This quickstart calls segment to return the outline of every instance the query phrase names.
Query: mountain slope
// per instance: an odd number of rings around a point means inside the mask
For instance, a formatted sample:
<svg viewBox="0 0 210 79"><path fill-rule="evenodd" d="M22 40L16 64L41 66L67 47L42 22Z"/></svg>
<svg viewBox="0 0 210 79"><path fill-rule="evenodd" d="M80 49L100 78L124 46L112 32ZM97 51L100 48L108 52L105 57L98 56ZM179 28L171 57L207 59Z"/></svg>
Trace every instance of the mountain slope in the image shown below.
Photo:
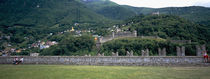
<svg viewBox="0 0 210 79"><path fill-rule="evenodd" d="M124 8L120 6L111 6L109 7L105 7L97 11L97 13L98 13L105 16L106 17L117 20L124 20L131 17L136 15L134 12L128 9Z"/></svg>
<svg viewBox="0 0 210 79"><path fill-rule="evenodd" d="M161 14L166 14L179 16L191 21L195 22L209 26L210 24L210 8L202 7L198 6L182 7L173 7L161 8L155 9L151 8L135 7L127 6L123 6L130 9L135 12L139 14L152 14L154 12L159 12Z"/></svg>
<svg viewBox="0 0 210 79"><path fill-rule="evenodd" d="M210 8L196 6L193 6L189 7L179 7L181 8L177 7L178 8L174 7L168 8L157 9L154 11L160 11L161 13L168 14L177 15L185 18L189 20L203 24L205 24L205 22L209 22L210 20Z"/></svg>
<svg viewBox="0 0 210 79"><path fill-rule="evenodd" d="M120 20L124 20L131 17L136 15L137 14L133 11L124 7L113 2L109 0L76 0L86 5L90 8L92 9L99 14L100 14L111 19Z"/></svg>
<svg viewBox="0 0 210 79"><path fill-rule="evenodd" d="M210 8L202 7L198 6L182 7L175 7L157 8L158 9L153 8L139 7L135 7L124 5L119 5L109 0L76 0L86 5L92 9L96 12L100 14L105 16L106 17L113 19L124 20L127 18L140 14L152 14L154 12L160 12L160 14L166 14L179 16L183 17L188 20L202 24L209 26L210 24Z"/></svg>
<svg viewBox="0 0 210 79"><path fill-rule="evenodd" d="M109 0L75 0L86 5L92 9L96 11L104 7L116 6L120 6L118 4L113 2Z"/></svg>
<svg viewBox="0 0 210 79"><path fill-rule="evenodd" d="M7 39L1 39L0 42L0 46L6 46L2 44L7 43L13 45L11 46L26 47L34 42L38 40L42 40L42 39L47 37L50 33L56 34L56 33L71 29L73 25L76 30L88 30L86 29L94 30L99 28L101 29L104 27L108 27L112 25L115 21L109 19L95 12L91 9L80 3L74 0L0 0L0 38L9 37L11 38ZM79 24L78 27L74 26L74 23Z"/></svg>
<svg viewBox="0 0 210 79"><path fill-rule="evenodd" d="M195 23L188 21L183 18L175 16L169 15L151 15L147 16L138 16L130 19L125 22L126 26L122 26L121 28L128 28L137 30L139 36L143 35L144 36L158 36L162 38L168 39L179 40L191 40L195 42L204 42L201 40L208 42L209 37L206 37L207 30L204 29L203 26L201 26Z"/></svg>
<svg viewBox="0 0 210 79"><path fill-rule="evenodd" d="M88 8L84 5L73 0L34 0L4 0L0 2L0 11L1 9L0 16L0 25L9 26L19 25L30 26L51 26L57 24L72 24L76 22L100 22L107 21L108 19L94 12Z"/></svg>

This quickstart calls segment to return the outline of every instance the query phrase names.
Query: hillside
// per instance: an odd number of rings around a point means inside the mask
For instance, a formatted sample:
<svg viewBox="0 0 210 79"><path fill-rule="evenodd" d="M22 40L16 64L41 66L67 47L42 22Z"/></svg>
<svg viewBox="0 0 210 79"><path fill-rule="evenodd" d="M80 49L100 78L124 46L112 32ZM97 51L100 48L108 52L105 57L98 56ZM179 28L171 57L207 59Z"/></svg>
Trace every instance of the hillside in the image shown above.
<svg viewBox="0 0 210 79"><path fill-rule="evenodd" d="M28 47L28 44L31 44L36 41L41 40L47 36L51 33L55 33L62 32L66 30L71 29L73 25L77 30L85 30L89 29L94 30L99 28L102 29L102 28L111 26L116 21L107 18L95 12L91 9L80 3L74 0L0 0L0 39L1 37L0 44L1 42L0 47L5 47L6 44L11 44L12 46L23 47ZM79 24L78 27L74 26L75 23ZM8 39L3 39L1 38L6 38L4 37L8 37Z"/></svg>
<svg viewBox="0 0 210 79"><path fill-rule="evenodd" d="M0 11L1 9L0 16L1 20L0 21L0 25L5 26L12 26L16 25L27 26L52 26L56 24L64 25L67 24L72 24L76 22L85 22L89 23L94 22L103 22L109 20L104 17L94 12L90 9L88 8L84 5L76 1L72 0L35 0L37 1L29 0L1 0L0 4Z"/></svg>
<svg viewBox="0 0 210 79"><path fill-rule="evenodd" d="M210 8L196 6L192 6L190 7L179 7L181 8L175 7L166 8L158 9L153 10L156 11L160 11L160 13L167 14L175 15L183 17L191 21L192 21L206 25L210 25Z"/></svg>
<svg viewBox="0 0 210 79"><path fill-rule="evenodd" d="M121 38L112 40L107 42L102 45L100 52L106 54L104 55L109 55L113 54L110 52L117 52L122 56L126 55L126 51L134 51L136 56L137 55L141 55L141 49L146 49L146 48L150 49L150 55L158 55L157 52L158 48L161 48L166 47L167 49L168 55L172 56L176 55L176 46L185 46L186 48L186 55L191 56L196 54L195 50L193 50L195 46L196 45L206 43L208 48L209 44L209 41L208 43L209 37L209 33L206 32L209 31L205 29L200 25L187 20L181 17L169 15L140 15L142 16L137 16L124 21L125 22L117 26L123 30L131 30L129 31L137 30L137 31L139 38ZM79 55L81 56L86 54L97 55L95 44L94 40L89 36L81 37L75 37L77 38L72 37L68 34L63 36L61 35L50 38L53 40L61 39L60 43L56 46L50 47L49 49L45 49L40 53L43 55ZM169 41L172 40L191 40L191 43L176 43ZM142 38L139 36L158 36L161 38ZM65 40L61 38L66 37Z"/></svg>
<svg viewBox="0 0 210 79"><path fill-rule="evenodd" d="M209 26L210 24L210 8L202 7L198 6L182 7L174 7L160 8L154 9L156 8L149 8L139 7L135 7L123 5L124 7L133 11L138 14L147 14L145 15L149 14L149 15L155 12L159 12L161 14L174 15L179 16L191 21L201 24Z"/></svg>
<svg viewBox="0 0 210 79"><path fill-rule="evenodd" d="M95 10L95 11L100 9L104 7L115 6L120 6L118 4L113 2L109 0L75 0L86 5L92 9Z"/></svg>
<svg viewBox="0 0 210 79"><path fill-rule="evenodd" d="M74 24L75 23L79 23L81 27L76 27L76 29L83 29L107 27L111 25L116 22L103 16L95 12L91 9L80 3L74 0L35 0L37 1L31 0L1 0L0 3L0 31L9 35L10 31L15 29L22 28L19 30L25 30L29 32L33 32L35 31L38 33L49 33L53 32L62 31L71 28ZM15 34L17 33L12 33Z"/></svg>
<svg viewBox="0 0 210 79"><path fill-rule="evenodd" d="M107 17L111 19L118 20L124 20L131 17L136 15L137 14L133 11L124 7L113 2L109 0L76 0L84 4L88 7L92 9L97 13L103 15L105 17Z"/></svg>
<svg viewBox="0 0 210 79"><path fill-rule="evenodd" d="M134 29L137 30L139 36L143 35L146 36L159 36L162 38L176 40L191 40L195 42L202 42L202 40L205 40L207 43L209 39L208 36L210 35L206 32L208 32L208 30L204 28L204 27L192 22L188 21L183 18L177 16L167 15L155 15L145 16L141 15L143 16L137 16L133 18L128 19L130 20L125 21L126 26L121 26L121 28L130 28L130 30Z"/></svg>
<svg viewBox="0 0 210 79"><path fill-rule="evenodd" d="M179 16L191 21L208 26L210 25L210 8L202 7L198 6L182 7L172 7L160 8L154 9L156 8L137 7L130 6L124 5L119 5L109 0L76 0L86 5L90 8L94 10L96 12L109 18L114 19L120 20L124 20L133 16L140 14L151 14L155 12L159 12L161 14L174 15Z"/></svg>
<svg viewBox="0 0 210 79"><path fill-rule="evenodd" d="M139 15L124 21L125 22L117 26L123 30L128 30L132 31L136 30L139 37L137 38L122 38L110 41L103 44L102 48L102 52L105 52L105 54L111 55L111 52L118 52L120 56L121 55L126 55L126 51L134 51L134 54L139 55L141 55L141 50L143 49L147 49L147 47L150 51L150 55L158 55L157 51L158 49L156 48L161 48L166 47L168 53L167 54L172 56L176 55L176 46L185 46L186 48L186 55L190 56L195 55L196 55L195 46L196 45L202 44L206 44L207 46L207 50L209 50L209 45L210 47L209 41L210 37L209 39L210 34L209 29L204 26L198 24L187 20L183 18L178 16L168 15ZM171 40L191 40L191 43L183 43L171 42ZM159 37L161 38L153 38L148 36L152 36ZM146 38L144 38L140 36L144 36Z"/></svg>

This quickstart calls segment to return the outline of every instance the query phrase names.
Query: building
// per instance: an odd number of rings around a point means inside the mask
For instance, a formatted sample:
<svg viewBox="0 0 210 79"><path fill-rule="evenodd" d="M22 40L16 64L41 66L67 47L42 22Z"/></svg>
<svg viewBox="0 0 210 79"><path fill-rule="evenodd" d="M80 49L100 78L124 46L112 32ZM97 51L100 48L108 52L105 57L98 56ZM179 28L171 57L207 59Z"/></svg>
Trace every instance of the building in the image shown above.
<svg viewBox="0 0 210 79"><path fill-rule="evenodd" d="M39 53L30 53L30 56L39 56Z"/></svg>
<svg viewBox="0 0 210 79"><path fill-rule="evenodd" d="M15 53L19 53L23 50L20 49L15 51L17 52Z"/></svg>
<svg viewBox="0 0 210 79"><path fill-rule="evenodd" d="M71 32L75 31L73 26L71 30L70 29Z"/></svg>
<svg viewBox="0 0 210 79"><path fill-rule="evenodd" d="M152 15L160 15L159 11L157 12L153 12Z"/></svg>

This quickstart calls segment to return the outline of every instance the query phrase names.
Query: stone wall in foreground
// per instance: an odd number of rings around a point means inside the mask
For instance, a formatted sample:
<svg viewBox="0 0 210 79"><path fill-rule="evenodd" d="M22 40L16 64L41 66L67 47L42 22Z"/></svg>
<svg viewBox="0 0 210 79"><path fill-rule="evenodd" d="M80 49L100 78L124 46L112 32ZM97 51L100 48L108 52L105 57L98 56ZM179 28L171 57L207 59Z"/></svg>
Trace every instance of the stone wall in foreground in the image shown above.
<svg viewBox="0 0 210 79"><path fill-rule="evenodd" d="M186 57L170 57L162 56L164 57L155 56L151 57L135 56L130 57L128 56L120 56L116 57L112 56L105 56L101 57L93 56L89 57L79 56L40 56L36 57L24 56L24 60L23 64L57 64L74 65L113 65L128 66L132 65L133 66L145 66L150 65L155 66L168 65L166 66L175 65L198 65L204 62L202 57L193 56ZM14 57L0 57L0 64L12 64L13 60Z"/></svg>

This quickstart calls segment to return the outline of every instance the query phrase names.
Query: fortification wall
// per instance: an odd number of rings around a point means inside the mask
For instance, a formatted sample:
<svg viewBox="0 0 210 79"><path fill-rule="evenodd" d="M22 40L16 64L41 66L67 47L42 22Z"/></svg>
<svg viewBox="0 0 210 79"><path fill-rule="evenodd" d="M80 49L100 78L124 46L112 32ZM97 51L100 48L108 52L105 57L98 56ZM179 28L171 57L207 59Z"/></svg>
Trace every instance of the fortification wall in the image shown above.
<svg viewBox="0 0 210 79"><path fill-rule="evenodd" d="M135 56L131 57L127 56L120 56L116 57L112 56L105 56L101 57L95 56L87 57L83 56L79 57L81 56L74 57L76 56L42 56L34 57L26 56L25 55L23 64L57 64L74 65L114 65L127 66L131 65L136 66L142 66L153 65L153 66L164 65L171 66L176 65L174 66L181 65L190 65L190 66L194 65L198 65L202 63L204 58L195 56L189 57L163 57L155 56L151 57ZM0 64L12 64L13 60L14 57L0 57Z"/></svg>
<svg viewBox="0 0 210 79"><path fill-rule="evenodd" d="M125 37L137 37L137 35L136 31L134 32L125 31L123 32L116 32L118 33L112 32L112 34L104 37L101 37L99 40L100 43L104 43L108 41L112 40L116 38Z"/></svg>
<svg viewBox="0 0 210 79"><path fill-rule="evenodd" d="M116 38L121 37L136 37L135 33L127 31L123 32L118 32L114 34L115 39Z"/></svg>

